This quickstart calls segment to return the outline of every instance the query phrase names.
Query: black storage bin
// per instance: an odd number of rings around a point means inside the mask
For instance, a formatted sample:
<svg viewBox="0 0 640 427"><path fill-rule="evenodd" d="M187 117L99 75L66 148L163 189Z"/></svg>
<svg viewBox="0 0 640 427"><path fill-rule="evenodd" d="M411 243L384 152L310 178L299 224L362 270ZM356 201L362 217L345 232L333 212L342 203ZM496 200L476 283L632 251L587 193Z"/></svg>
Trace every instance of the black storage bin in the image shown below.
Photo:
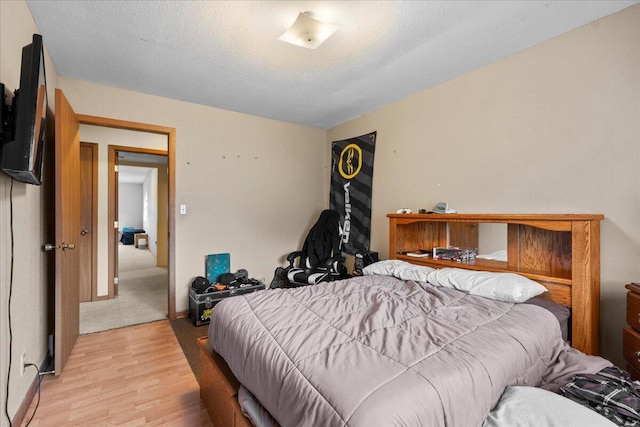
<svg viewBox="0 0 640 427"><path fill-rule="evenodd" d="M193 321L195 326L209 324L214 306L225 298L246 294L265 289L265 285L262 283L254 285L225 290L199 294L192 288L189 289L189 313L190 317Z"/></svg>

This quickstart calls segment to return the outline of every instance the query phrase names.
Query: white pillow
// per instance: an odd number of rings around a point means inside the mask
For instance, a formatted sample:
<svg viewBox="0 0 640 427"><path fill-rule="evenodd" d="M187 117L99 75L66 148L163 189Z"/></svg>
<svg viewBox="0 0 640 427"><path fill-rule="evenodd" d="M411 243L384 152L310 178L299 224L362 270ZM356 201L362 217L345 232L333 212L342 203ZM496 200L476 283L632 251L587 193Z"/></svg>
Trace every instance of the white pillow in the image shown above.
<svg viewBox="0 0 640 427"><path fill-rule="evenodd" d="M426 282L428 281L428 275L435 270L434 269L426 266L417 265L409 263L406 263L406 265L398 266L394 272L394 277L398 277L396 278L407 281L409 280L413 281Z"/></svg>
<svg viewBox="0 0 640 427"><path fill-rule="evenodd" d="M546 288L540 284L523 276L512 273L499 273L480 271L468 270L456 268L443 268L429 273L427 281L435 286L441 286L466 292L470 294L501 301L510 302L523 302L533 297L546 292Z"/></svg>
<svg viewBox="0 0 640 427"><path fill-rule="evenodd" d="M363 269L363 275L382 275L393 276L396 268L397 267L407 263L405 261L397 260L383 260L371 264L367 266Z"/></svg>
<svg viewBox="0 0 640 427"><path fill-rule="evenodd" d="M384 260L366 266L363 270L363 275L383 275L392 276L402 280L409 280L425 282L427 281L428 274L435 270L429 267L416 265L400 260Z"/></svg>
<svg viewBox="0 0 640 427"><path fill-rule="evenodd" d="M605 427L613 427L617 425L588 407L579 404L565 397L540 388L523 386L509 386L505 390L499 401L489 414L482 426L487 427L514 426L524 427L553 426L561 427L572 426Z"/></svg>

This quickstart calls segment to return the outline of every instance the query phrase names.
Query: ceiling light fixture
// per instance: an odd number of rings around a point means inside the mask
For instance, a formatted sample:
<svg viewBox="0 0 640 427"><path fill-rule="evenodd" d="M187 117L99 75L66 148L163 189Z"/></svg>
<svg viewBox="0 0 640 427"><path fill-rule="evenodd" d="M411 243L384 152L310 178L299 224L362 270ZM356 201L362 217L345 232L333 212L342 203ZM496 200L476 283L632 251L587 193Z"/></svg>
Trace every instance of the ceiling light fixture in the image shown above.
<svg viewBox="0 0 640 427"><path fill-rule="evenodd" d="M310 49L315 49L319 46L333 34L337 30L338 26L322 22L315 18L311 12L301 12L292 26L283 34L279 38L279 40L292 44Z"/></svg>

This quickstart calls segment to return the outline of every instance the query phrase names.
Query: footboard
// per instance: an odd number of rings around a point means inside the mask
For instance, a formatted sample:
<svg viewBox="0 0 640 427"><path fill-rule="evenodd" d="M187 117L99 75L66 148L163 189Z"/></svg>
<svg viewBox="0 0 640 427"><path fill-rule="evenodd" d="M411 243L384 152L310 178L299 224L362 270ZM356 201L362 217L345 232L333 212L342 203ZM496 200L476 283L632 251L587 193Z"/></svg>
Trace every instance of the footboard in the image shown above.
<svg viewBox="0 0 640 427"><path fill-rule="evenodd" d="M245 427L252 427L251 423L242 413L238 400L239 382L232 373L226 363L212 348L207 337L203 337L196 339L200 350L200 395L214 426Z"/></svg>

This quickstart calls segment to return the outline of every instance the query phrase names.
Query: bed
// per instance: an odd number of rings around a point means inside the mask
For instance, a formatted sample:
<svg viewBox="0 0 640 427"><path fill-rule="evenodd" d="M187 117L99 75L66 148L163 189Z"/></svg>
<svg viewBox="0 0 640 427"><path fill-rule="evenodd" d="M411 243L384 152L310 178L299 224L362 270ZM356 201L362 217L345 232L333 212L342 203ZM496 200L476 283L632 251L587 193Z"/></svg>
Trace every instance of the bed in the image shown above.
<svg viewBox="0 0 640 427"><path fill-rule="evenodd" d="M201 350L201 395L215 425L251 425L238 404L238 397L248 390L281 425L433 425L466 426L492 422L488 412L517 407L506 399L527 391L534 385L554 390L580 372L594 373L611 363L596 356L587 356L566 344L557 318L544 308L521 301L494 300L464 288L469 281L447 276L449 271L470 272L480 277L486 273L475 266L426 265L421 258L410 277L385 272L307 288L266 291L217 306L207 337L198 340ZM571 256L589 259L573 259L572 263L581 267L599 265L599 250L579 251L570 249ZM542 286L524 275L500 270L494 266L492 275L524 282L527 286ZM598 307L591 303L572 307L572 317L593 319L594 313L581 313L585 307ZM571 335L584 345L584 326L571 322ZM589 224L589 248L599 247L599 230ZM544 228L574 235L573 228L546 222ZM483 293L528 296L527 292L497 291L495 284ZM398 238L391 232L390 254L397 255ZM572 289L576 294L599 295L599 290ZM552 301L557 292L545 292ZM452 286L432 285L439 280ZM589 342L582 350L594 350ZM395 270L391 261L384 268ZM510 237L509 246L518 241Z"/></svg>
<svg viewBox="0 0 640 427"><path fill-rule="evenodd" d="M123 227L121 238L120 237L120 242L124 245L134 245L135 240L135 236L136 234L145 233L145 229L138 229L131 227Z"/></svg>

